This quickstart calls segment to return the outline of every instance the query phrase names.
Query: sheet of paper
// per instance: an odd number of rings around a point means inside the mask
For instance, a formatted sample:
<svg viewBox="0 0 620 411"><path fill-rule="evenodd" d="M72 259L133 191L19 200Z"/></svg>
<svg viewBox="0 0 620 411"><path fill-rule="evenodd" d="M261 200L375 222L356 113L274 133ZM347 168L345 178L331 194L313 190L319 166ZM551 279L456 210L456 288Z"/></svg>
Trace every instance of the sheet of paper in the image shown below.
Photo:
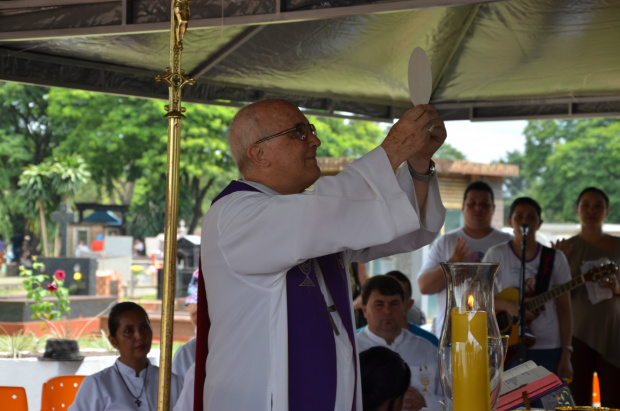
<svg viewBox="0 0 620 411"><path fill-rule="evenodd" d="M507 378L506 379L506 374L503 379L502 384L500 391L500 396L517 389L525 385L532 383L545 377L551 374L551 372L541 366L535 366L535 368L529 368L517 374Z"/></svg>
<svg viewBox="0 0 620 411"><path fill-rule="evenodd" d="M602 287L595 282L589 281L585 284L590 302L594 305L601 301L612 298L613 296L611 289ZM581 267L581 273L584 274L596 267L600 267L601 265L608 264L609 260L606 258L602 258L598 260L588 261L584 262Z"/></svg>
<svg viewBox="0 0 620 411"><path fill-rule="evenodd" d="M537 367L536 363L530 360L523 363L508 370L504 371L503 376L503 381L504 381L522 373L529 370L533 369Z"/></svg>

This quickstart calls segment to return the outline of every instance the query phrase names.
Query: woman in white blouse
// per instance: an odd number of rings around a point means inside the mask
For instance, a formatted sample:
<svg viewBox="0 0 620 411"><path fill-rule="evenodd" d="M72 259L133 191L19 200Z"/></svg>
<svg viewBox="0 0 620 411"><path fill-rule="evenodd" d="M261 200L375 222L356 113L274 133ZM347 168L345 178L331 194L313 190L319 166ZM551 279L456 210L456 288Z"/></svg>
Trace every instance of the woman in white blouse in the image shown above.
<svg viewBox="0 0 620 411"><path fill-rule="evenodd" d="M132 302L123 302L113 306L108 320L109 342L121 353L114 365L92 375L86 377L79 388L74 402L67 411L118 411L139 410L149 411L157 409L157 399L159 380L159 370L157 366L150 364L147 356L150 351L153 333L147 313L141 306ZM181 389L181 381L176 375L172 373L170 392L170 398L171 404L175 404Z"/></svg>

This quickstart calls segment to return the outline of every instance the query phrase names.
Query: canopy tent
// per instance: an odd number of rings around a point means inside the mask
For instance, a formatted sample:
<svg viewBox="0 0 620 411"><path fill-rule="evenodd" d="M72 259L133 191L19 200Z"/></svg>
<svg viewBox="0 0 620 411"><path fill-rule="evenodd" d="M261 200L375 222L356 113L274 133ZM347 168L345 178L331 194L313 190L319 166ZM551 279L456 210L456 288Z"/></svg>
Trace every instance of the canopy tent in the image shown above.
<svg viewBox="0 0 620 411"><path fill-rule="evenodd" d="M95 211L82 221L88 223L103 223L109 226L122 226L122 220L117 217L112 211L108 210L109 211Z"/></svg>
<svg viewBox="0 0 620 411"><path fill-rule="evenodd" d="M383 121L397 117L412 105L408 96L407 69L409 54L418 45L429 54L433 75L433 102L446 120L466 119L484 120L606 116L620 115L620 0L516 0L493 2L474 0L398 0L394 1L350 0L192 0L189 27L184 39L183 68L197 84L183 89L183 102L236 105L268 97L284 97L314 112L346 117L352 115ZM168 0L24 0L0 2L0 80L12 81L163 99L169 97L167 88L153 79L168 66L170 7Z"/></svg>

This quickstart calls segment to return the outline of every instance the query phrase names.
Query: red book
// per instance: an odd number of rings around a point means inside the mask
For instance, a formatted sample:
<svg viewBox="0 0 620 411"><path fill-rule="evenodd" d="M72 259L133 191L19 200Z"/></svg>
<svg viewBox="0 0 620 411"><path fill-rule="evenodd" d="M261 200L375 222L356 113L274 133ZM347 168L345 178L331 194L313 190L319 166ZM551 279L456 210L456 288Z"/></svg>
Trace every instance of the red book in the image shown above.
<svg viewBox="0 0 620 411"><path fill-rule="evenodd" d="M537 366L533 361L529 361L505 372L498 402L497 411L506 411L524 405L523 393L525 392L530 400L533 400L550 393L565 385L557 376L541 366Z"/></svg>

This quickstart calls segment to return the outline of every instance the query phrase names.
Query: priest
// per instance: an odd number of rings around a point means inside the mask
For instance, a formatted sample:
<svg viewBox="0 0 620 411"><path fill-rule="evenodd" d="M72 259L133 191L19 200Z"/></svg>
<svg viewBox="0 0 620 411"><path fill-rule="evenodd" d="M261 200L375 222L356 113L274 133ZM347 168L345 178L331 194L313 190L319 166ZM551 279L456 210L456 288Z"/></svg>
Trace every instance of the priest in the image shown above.
<svg viewBox="0 0 620 411"><path fill-rule="evenodd" d="M341 410L362 411L359 372L348 270L350 262L365 262L384 256L411 251L430 243L442 227L445 216L432 157L447 137L444 122L432 105L419 105L408 111L393 126L380 146L348 166L337 176L321 178L316 156L320 142L315 128L296 106L284 100L263 100L244 107L237 113L230 126L229 135L231 152L243 178L233 182L215 198L203 221L201 248L201 288L199 298L195 409L214 411L302 410Z"/></svg>

